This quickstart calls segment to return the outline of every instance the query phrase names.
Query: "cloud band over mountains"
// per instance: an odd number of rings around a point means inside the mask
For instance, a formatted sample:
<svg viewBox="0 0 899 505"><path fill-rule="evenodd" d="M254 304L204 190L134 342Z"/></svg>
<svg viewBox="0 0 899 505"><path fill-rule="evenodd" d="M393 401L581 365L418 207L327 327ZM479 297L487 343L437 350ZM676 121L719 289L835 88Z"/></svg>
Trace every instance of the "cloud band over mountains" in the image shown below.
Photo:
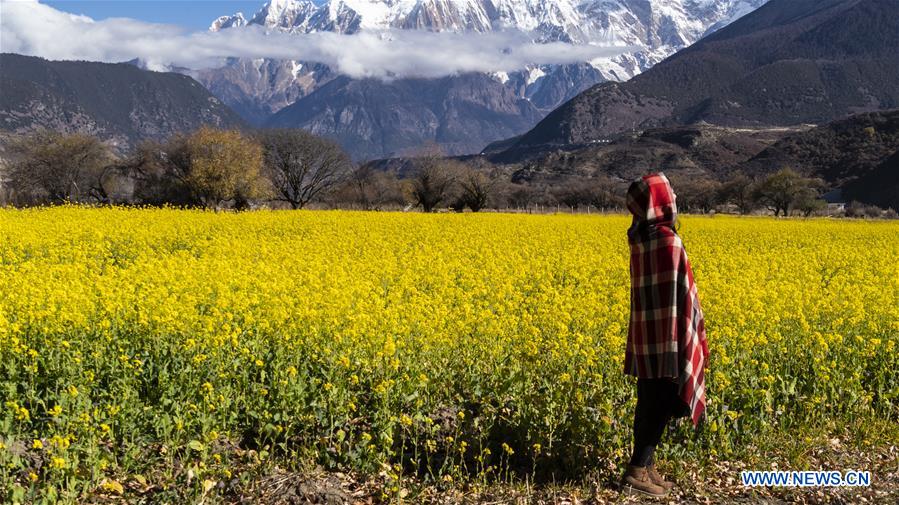
<svg viewBox="0 0 899 505"><path fill-rule="evenodd" d="M534 43L527 33L512 31L467 34L410 30L393 30L385 32L363 32L350 35L325 32L306 34L268 33L261 27L251 26L214 32L188 32L178 26L150 23L127 18L112 18L96 21L87 16L70 14L32 0L3 0L0 22L0 50L58 60L80 60L119 62L140 58L152 69L163 69L170 65L197 69L221 66L227 57L289 59L323 63L340 73L356 78L371 77L385 79L405 77L433 78L468 72L492 72L521 70L529 64L560 64L582 62L616 55L635 49L625 46L574 45L560 42Z"/></svg>

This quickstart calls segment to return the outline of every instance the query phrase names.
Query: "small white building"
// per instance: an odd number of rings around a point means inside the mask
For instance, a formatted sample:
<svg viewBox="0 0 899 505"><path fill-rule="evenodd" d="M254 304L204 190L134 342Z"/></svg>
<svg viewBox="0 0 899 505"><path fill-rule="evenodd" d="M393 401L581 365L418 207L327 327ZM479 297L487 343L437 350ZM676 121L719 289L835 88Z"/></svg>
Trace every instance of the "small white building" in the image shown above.
<svg viewBox="0 0 899 505"><path fill-rule="evenodd" d="M838 188L826 193L821 197L827 204L827 209L830 211L844 211L846 206L842 193L842 189Z"/></svg>

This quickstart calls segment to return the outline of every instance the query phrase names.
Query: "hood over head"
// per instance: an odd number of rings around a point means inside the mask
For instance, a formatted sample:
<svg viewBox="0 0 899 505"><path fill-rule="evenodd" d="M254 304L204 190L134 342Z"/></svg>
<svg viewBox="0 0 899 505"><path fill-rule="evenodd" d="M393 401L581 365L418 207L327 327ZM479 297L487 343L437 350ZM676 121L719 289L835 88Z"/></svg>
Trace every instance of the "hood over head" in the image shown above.
<svg viewBox="0 0 899 505"><path fill-rule="evenodd" d="M677 214L675 201L676 197L668 179L663 172L659 172L646 175L632 183L628 190L626 202L627 207L634 217L634 226L667 226L673 229Z"/></svg>

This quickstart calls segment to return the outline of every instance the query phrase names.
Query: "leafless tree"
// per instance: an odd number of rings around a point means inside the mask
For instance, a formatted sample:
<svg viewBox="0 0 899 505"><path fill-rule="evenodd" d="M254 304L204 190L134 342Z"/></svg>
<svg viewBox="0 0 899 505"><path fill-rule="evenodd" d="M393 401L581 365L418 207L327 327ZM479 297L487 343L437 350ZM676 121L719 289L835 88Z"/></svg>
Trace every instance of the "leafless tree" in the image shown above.
<svg viewBox="0 0 899 505"><path fill-rule="evenodd" d="M413 158L412 195L416 205L420 205L425 212L432 212L441 204L448 200L459 170L458 164L444 158L439 150L432 146L425 148L422 154Z"/></svg>
<svg viewBox="0 0 899 505"><path fill-rule="evenodd" d="M94 136L78 133L66 134L49 130L40 130L14 140L9 147L12 160L10 171L10 185L17 194L33 201L45 200L54 203L61 203L69 201L89 201L108 202L108 193L103 183L108 182L109 170L113 157L108 147Z"/></svg>
<svg viewBox="0 0 899 505"><path fill-rule="evenodd" d="M460 172L458 180L459 184L459 200L462 205L469 208L473 212L478 212L486 207L496 187L496 178L485 172L483 167L475 168L471 167L467 167Z"/></svg>
<svg viewBox="0 0 899 505"><path fill-rule="evenodd" d="M277 195L274 199L289 203L294 209L302 208L312 201L331 191L344 179L351 169L352 163L348 156L337 143L299 129L275 129L261 131L256 135L264 149L264 163Z"/></svg>
<svg viewBox="0 0 899 505"><path fill-rule="evenodd" d="M575 177L555 188L552 193L556 201L573 209L589 206L604 209L623 206L623 198L618 194L622 191L606 176L602 175L595 177Z"/></svg>
<svg viewBox="0 0 899 505"><path fill-rule="evenodd" d="M395 174L376 169L371 164L363 164L353 169L346 181L342 192L340 192L344 200L348 200L366 210L381 210L385 205L394 204L403 204L404 200L401 188Z"/></svg>
<svg viewBox="0 0 899 505"><path fill-rule="evenodd" d="M700 212L707 213L714 209L718 201L721 190L721 183L708 177L699 176L672 175L671 182L673 188L677 196L677 205L678 211L689 212Z"/></svg>
<svg viewBox="0 0 899 505"><path fill-rule="evenodd" d="M146 141L138 145L124 163L124 168L134 181L134 199L139 202L157 205L165 203L179 205L192 205L201 203L192 192L187 182L187 177L190 172L191 157L187 134L176 134L163 143L152 141Z"/></svg>
<svg viewBox="0 0 899 505"><path fill-rule="evenodd" d="M513 207L526 209L537 202L539 195L537 190L527 184L515 183L509 182L501 186L500 190L505 194L507 203Z"/></svg>
<svg viewBox="0 0 899 505"><path fill-rule="evenodd" d="M735 205L741 214L747 214L753 211L757 205L753 195L755 188L755 182L744 173L740 172L735 174L722 184L719 191L719 200L723 203L730 203Z"/></svg>

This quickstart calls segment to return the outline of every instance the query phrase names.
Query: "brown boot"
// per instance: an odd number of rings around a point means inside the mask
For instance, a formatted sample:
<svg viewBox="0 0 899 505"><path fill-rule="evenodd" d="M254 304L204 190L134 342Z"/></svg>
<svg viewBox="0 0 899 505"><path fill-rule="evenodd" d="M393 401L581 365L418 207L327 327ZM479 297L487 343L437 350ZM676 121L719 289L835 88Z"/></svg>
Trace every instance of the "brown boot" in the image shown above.
<svg viewBox="0 0 899 505"><path fill-rule="evenodd" d="M655 466L654 463L650 463L646 468L651 481L658 486L662 487L667 491L674 487L674 483L666 480L660 475Z"/></svg>
<svg viewBox="0 0 899 505"><path fill-rule="evenodd" d="M634 491L652 496L663 497L667 495L668 490L652 482L646 467L628 465L627 470L623 478L622 483L623 490Z"/></svg>

